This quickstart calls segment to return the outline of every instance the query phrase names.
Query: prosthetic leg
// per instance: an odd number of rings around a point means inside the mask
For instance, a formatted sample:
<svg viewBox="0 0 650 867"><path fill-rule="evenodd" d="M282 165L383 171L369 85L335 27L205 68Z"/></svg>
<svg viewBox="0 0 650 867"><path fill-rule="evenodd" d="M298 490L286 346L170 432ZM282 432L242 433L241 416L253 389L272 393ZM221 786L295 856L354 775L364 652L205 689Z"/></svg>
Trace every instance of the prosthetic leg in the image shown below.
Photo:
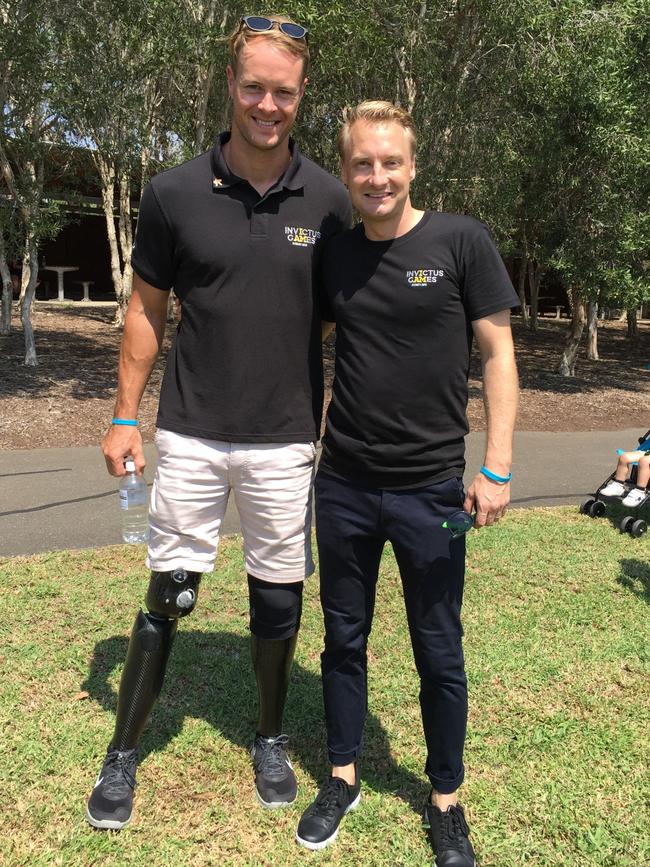
<svg viewBox="0 0 650 867"><path fill-rule="evenodd" d="M86 818L95 828L119 830L131 821L137 765L137 744L153 706L160 692L179 617L190 614L196 603L201 574L179 569L165 572L153 571L145 601L149 614L139 610L132 632L119 690L116 724L113 739L87 805Z"/></svg>
<svg viewBox="0 0 650 867"><path fill-rule="evenodd" d="M112 747L121 751L135 748L154 704L161 690L169 655L177 629L178 619L191 613L196 604L201 574L178 569L164 572L152 571L149 587L145 600L149 613L139 611L132 631L119 689L117 715Z"/></svg>
<svg viewBox="0 0 650 867"><path fill-rule="evenodd" d="M252 661L258 689L259 713L256 737L251 752L255 773L256 794L261 805L268 808L281 807L294 801L297 793L296 779L285 750L288 738L282 731L283 714L297 640L302 604L302 582L282 585L260 580L249 575L251 646Z"/></svg>

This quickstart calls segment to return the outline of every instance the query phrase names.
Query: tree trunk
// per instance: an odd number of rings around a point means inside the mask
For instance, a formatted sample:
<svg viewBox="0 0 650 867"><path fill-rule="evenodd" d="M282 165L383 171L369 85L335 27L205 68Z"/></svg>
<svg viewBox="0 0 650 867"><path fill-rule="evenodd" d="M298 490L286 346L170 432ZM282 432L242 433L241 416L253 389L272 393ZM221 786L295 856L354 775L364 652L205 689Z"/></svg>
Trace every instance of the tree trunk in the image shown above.
<svg viewBox="0 0 650 867"><path fill-rule="evenodd" d="M124 323L127 305L130 299L132 286L132 274L131 257L133 241L133 231L130 195L130 180L127 172L123 172L120 177L119 190L119 233L121 260L123 264L122 273L122 289L118 313L121 327Z"/></svg>
<svg viewBox="0 0 650 867"><path fill-rule="evenodd" d="M126 306L130 294L132 274L130 259L131 250L129 245L123 271L120 253L124 254L126 248L130 243L132 236L130 212L126 220L123 214L123 198L126 188L126 196L128 201L128 185L122 177L120 181L120 205L118 218L119 230L119 238L116 226L114 207L116 167L108 162L105 158L98 154L95 158L101 181L102 193L102 204L104 213L109 244L112 281L117 303L117 307L114 321L115 327L123 326ZM127 296L125 301L125 287Z"/></svg>
<svg viewBox="0 0 650 867"><path fill-rule="evenodd" d="M114 169L102 160L98 161L98 166L102 189L102 203L106 224L108 243L109 241L111 273L114 290L118 301L121 290L121 271L114 212L115 174Z"/></svg>
<svg viewBox="0 0 650 867"><path fill-rule="evenodd" d="M213 61L206 66L200 67L197 73L196 88L194 134L193 151L194 155L198 155L203 152L207 122L207 117L209 101L215 72L215 63Z"/></svg>
<svg viewBox="0 0 650 867"><path fill-rule="evenodd" d="M410 59L417 43L422 34L427 13L427 0L421 0L417 23L408 34L404 45L394 49L394 53L401 76L401 88L403 95L403 100L399 100L409 113L413 113L418 93L417 83L411 66Z"/></svg>
<svg viewBox="0 0 650 867"><path fill-rule="evenodd" d="M632 341L636 341L639 337L637 315L637 307L633 308L628 308L626 313L627 323L627 338Z"/></svg>
<svg viewBox="0 0 650 867"><path fill-rule="evenodd" d="M517 292L519 297L521 309L522 320L525 327L529 327L529 320L525 287L526 283L527 269L527 261L524 255L519 263L518 285Z"/></svg>
<svg viewBox="0 0 650 867"><path fill-rule="evenodd" d="M13 291L13 287L10 270L5 256L4 241L0 235L0 273L2 281L2 298L0 308L0 335L7 336L11 333L11 322Z"/></svg>
<svg viewBox="0 0 650 867"><path fill-rule="evenodd" d="M559 368L559 373L564 376L574 376L577 356L580 342L584 328L585 322L585 305L581 290L576 287L572 287L571 293L572 311L572 319L570 332L567 340Z"/></svg>
<svg viewBox="0 0 650 867"><path fill-rule="evenodd" d="M31 321L31 309L34 298L38 272L38 245L33 232L29 232L26 238L23 260L22 279L20 302L20 314L24 333L25 351L25 366L38 366L33 327Z"/></svg>
<svg viewBox="0 0 650 867"><path fill-rule="evenodd" d="M598 299L592 299L588 300L587 311L588 341L587 350L587 356L589 360L599 360L598 347Z"/></svg>
<svg viewBox="0 0 650 867"><path fill-rule="evenodd" d="M542 269L540 265L536 263L534 259L530 259L528 263L528 272L531 304L530 327L532 331L536 331L538 326L539 289L542 273Z"/></svg>
<svg viewBox="0 0 650 867"><path fill-rule="evenodd" d="M522 219L521 224L522 248L522 257L520 263L518 279L518 295L520 300L522 320L525 327L530 326L526 298L526 280L528 269L528 244L525 219Z"/></svg>

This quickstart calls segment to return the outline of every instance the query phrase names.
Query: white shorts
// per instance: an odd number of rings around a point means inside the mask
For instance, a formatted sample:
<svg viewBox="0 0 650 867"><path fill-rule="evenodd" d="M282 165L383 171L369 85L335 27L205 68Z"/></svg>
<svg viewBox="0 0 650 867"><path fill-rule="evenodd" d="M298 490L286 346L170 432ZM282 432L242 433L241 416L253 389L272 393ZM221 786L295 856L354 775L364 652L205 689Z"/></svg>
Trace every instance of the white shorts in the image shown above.
<svg viewBox="0 0 650 867"><path fill-rule="evenodd" d="M150 531L147 562L149 568L162 571L184 568L190 571L207 572L214 570L220 530L231 489L239 513L247 572L260 579L288 583L304 579L314 571L311 547L312 489L316 449L314 443L278 444L230 443L182 435L158 428L155 436L158 458L150 505Z"/></svg>

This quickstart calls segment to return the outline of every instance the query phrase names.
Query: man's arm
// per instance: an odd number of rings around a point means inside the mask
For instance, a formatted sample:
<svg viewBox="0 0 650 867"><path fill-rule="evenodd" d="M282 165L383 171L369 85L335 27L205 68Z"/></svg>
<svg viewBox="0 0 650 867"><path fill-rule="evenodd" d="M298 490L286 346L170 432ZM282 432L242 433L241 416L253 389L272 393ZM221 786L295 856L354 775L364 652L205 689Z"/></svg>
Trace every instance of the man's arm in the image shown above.
<svg viewBox="0 0 650 867"><path fill-rule="evenodd" d="M512 441L518 401L518 379L508 309L472 322L473 330L481 356L483 379L483 392L487 423L487 439L484 466L497 475L505 477L510 473L512 461ZM477 528L495 523L505 512L510 499L510 484L496 483L479 472L469 487L464 505L466 512L476 511L475 524Z"/></svg>
<svg viewBox="0 0 650 867"><path fill-rule="evenodd" d="M169 292L153 287L134 274L133 290L127 310L121 346L118 373L118 387L114 413L117 418L136 419L142 395L162 346L165 330ZM145 464L141 434L136 426L111 425L102 442L102 448L108 471L111 475L118 476L124 475L124 460L127 455L133 455L138 473L143 471Z"/></svg>

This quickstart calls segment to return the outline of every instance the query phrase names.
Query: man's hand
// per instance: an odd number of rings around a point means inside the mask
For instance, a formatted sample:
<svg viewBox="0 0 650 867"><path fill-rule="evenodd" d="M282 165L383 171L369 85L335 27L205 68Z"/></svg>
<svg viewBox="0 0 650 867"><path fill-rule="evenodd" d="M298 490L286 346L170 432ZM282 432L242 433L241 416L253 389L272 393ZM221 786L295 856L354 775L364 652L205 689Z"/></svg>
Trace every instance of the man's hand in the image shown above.
<svg viewBox="0 0 650 867"><path fill-rule="evenodd" d="M103 438L101 446L109 474L119 477L127 474L123 464L128 456L132 456L134 460L138 474L142 473L146 464L143 451L142 438L138 428L134 426L118 425L111 425Z"/></svg>
<svg viewBox="0 0 650 867"><path fill-rule="evenodd" d="M463 507L465 511L471 514L476 513L474 526L478 529L484 526L489 526L495 523L504 515L510 500L510 483L502 484L492 481L479 472L472 482L467 492Z"/></svg>

